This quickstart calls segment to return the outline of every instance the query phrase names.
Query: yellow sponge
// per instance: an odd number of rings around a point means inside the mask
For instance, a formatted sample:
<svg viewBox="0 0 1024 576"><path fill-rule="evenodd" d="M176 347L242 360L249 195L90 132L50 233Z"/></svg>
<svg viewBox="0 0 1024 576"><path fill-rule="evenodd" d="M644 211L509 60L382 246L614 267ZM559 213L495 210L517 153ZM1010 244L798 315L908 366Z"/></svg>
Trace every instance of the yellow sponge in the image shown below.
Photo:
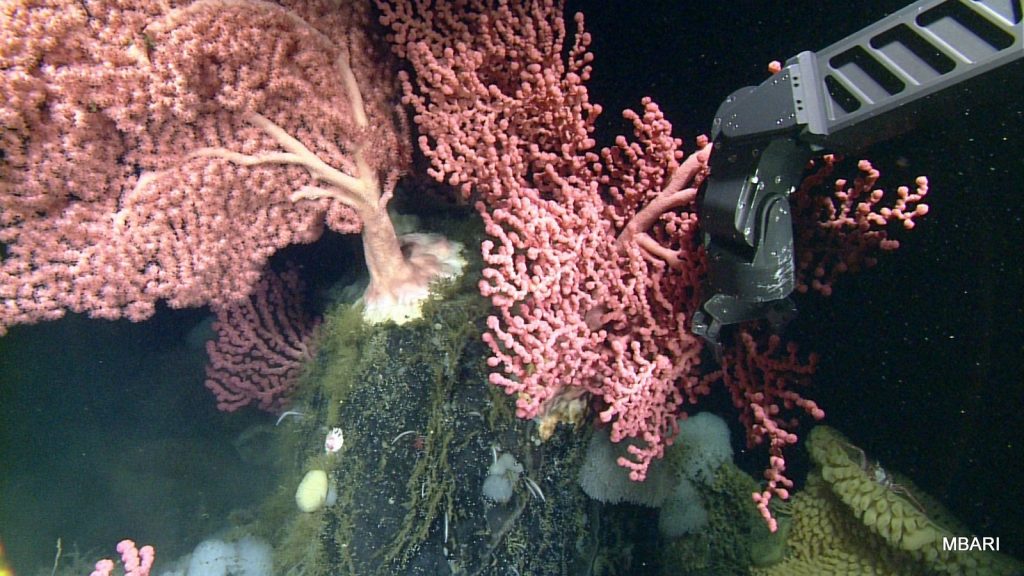
<svg viewBox="0 0 1024 576"><path fill-rule="evenodd" d="M1024 572L1021 564L1012 558L992 552L955 552L942 549L943 538L969 535L936 501L924 494L906 479L888 472L869 460L864 451L850 443L842 434L826 426L816 426L807 437L807 448L815 465L804 490L795 495L788 507L788 521L782 523L787 539L787 554L781 563L751 571L761 575L878 575L907 576L940 574L974 576L1010 576Z"/></svg>

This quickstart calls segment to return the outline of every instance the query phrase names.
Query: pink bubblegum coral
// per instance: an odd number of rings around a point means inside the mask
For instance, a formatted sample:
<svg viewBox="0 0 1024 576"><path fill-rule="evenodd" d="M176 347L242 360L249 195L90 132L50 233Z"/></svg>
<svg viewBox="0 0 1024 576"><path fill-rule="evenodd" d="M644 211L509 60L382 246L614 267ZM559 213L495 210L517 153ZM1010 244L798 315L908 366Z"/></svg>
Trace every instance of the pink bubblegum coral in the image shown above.
<svg viewBox="0 0 1024 576"><path fill-rule="evenodd" d="M214 308L218 319L213 326L218 338L207 343L208 362L205 385L216 395L218 409L230 412L255 402L261 410L279 411L286 405L301 373L303 363L315 355L314 340L319 321L310 317L303 305L303 285L296 270L290 269L281 274L269 269L255 288L253 295L244 301Z"/></svg>
<svg viewBox="0 0 1024 576"><path fill-rule="evenodd" d="M747 429L747 446L753 448L768 440L769 466L764 473L767 484L763 490L753 495L754 502L772 532L776 531L777 523L770 513L769 504L774 495L786 500L794 483L785 475L786 463L783 454L784 448L797 442L798 438L792 431L798 424L794 411L799 409L816 420L824 418L824 411L813 401L802 397L795 389L808 385L817 364L817 356L812 353L805 364L798 356L796 344L790 342L783 348L781 338L774 334L767 334L763 325L744 325L737 333L737 343L724 354L721 370L707 374L706 379L721 379L730 392L734 406L740 411L740 419Z"/></svg>
<svg viewBox="0 0 1024 576"><path fill-rule="evenodd" d="M486 269L480 291L490 298L500 313L488 319L485 339L491 349L491 381L517 397L517 414L525 419L542 415L560 399L587 393L601 401L600 419L610 424L613 442L633 437L642 440L629 448L633 458L622 460L634 479L643 479L649 464L672 440L680 408L708 391L697 376L701 343L685 327L695 305L701 266L692 209L711 147L705 147L680 166L683 152L656 104L645 99L641 113L627 112L636 140L620 137L612 147L595 152L594 123L602 108L589 102L585 83L590 74L589 36L582 30L582 16L566 59L561 55L567 36L559 2L500 3L493 8L481 2L437 5L430 20L418 20L410 3L381 3L384 23L392 28L396 51L413 65L417 77L402 76L406 102L412 105L421 134L419 146L430 162L432 175L481 198L477 205L491 239L482 244Z"/></svg>
<svg viewBox="0 0 1024 576"><path fill-rule="evenodd" d="M316 240L326 226L343 233L362 232L371 281L366 300L388 306L424 296L429 279L452 270L430 251L406 259L385 209L394 185L409 160L407 133L391 102L393 82L385 56L368 37L368 8L359 2L227 0L198 0L169 10L162 2L95 2L23 0L6 4L0 28L0 80L3 163L0 167L0 240L7 250L0 271L0 328L59 317L69 310L104 318L145 319L160 299L175 307L230 303L245 297L259 277L267 258L282 246ZM452 250L445 243L426 244L443 252Z"/></svg>
<svg viewBox="0 0 1024 576"><path fill-rule="evenodd" d="M899 241L891 238L888 230L890 223L899 223L905 229L913 229L916 218L926 215L929 209L922 201L928 193L928 180L924 176L916 178L914 191L905 186L898 187L894 199L887 198L884 191L875 187L881 173L866 160L857 162L858 174L849 186L846 179L835 180L831 191L823 185L833 173L837 159L833 154L822 157L814 172L803 180L799 189L793 196L793 218L797 236L795 240L797 251L797 290L801 292L812 290L826 296L831 294L834 282L845 272L855 272L875 265L877 251L891 251L899 248Z"/></svg>
<svg viewBox="0 0 1024 576"><path fill-rule="evenodd" d="M515 396L518 416L539 419L541 435L551 428L550 420L576 415L582 398L593 398L600 420L611 427L611 440L635 439L619 462L634 480L644 480L648 467L674 439L677 419L718 381L724 384L733 396L752 443L769 442L768 487L757 495L757 506L770 522L769 499L788 496L782 448L796 441L793 418L783 420L782 411L797 408L817 419L824 413L792 389L814 370L774 339L763 345L740 334L722 370L700 377L701 341L689 330L706 264L697 236L696 194L706 174L711 147L703 137L688 157L657 105L644 98L642 111L623 113L633 128L632 138L618 136L612 146L598 150L592 133L602 107L590 102L586 86L592 57L582 15L575 16L576 32L570 41L562 15L563 2L548 0L435 2L428 18L416 2L377 0L397 54L408 61L415 75L401 75L405 97L421 134L418 142L433 177L457 187L467 199L475 199L490 238L482 244L485 267L480 292L490 298L498 313L487 319L490 381Z"/></svg>
<svg viewBox="0 0 1024 576"><path fill-rule="evenodd" d="M153 547L148 545L138 549L134 541L126 539L118 543L116 548L121 557L124 570L124 576L149 576L155 557L155 551ZM95 564L95 569L90 576L111 576L116 563L109 559L102 559Z"/></svg>

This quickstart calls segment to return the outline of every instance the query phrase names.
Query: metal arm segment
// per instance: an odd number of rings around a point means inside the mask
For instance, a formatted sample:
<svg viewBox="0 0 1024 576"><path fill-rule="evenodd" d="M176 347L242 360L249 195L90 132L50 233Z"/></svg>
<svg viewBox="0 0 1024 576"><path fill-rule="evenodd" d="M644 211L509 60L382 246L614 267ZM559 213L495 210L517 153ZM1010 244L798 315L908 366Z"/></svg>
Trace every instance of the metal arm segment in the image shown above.
<svg viewBox="0 0 1024 576"><path fill-rule="evenodd" d="M796 189L808 160L820 150L853 151L910 130L932 112L967 95L972 102L991 94L971 89L1005 74L1019 79L1024 67L1024 19L1021 0L921 0L816 53L803 52L787 61L784 68L759 86L741 89L728 97L717 111L712 133L715 148L700 210L709 271L702 308L695 317L692 329L717 347L722 326L765 317L779 325L796 313L789 296L796 283L788 196Z"/></svg>

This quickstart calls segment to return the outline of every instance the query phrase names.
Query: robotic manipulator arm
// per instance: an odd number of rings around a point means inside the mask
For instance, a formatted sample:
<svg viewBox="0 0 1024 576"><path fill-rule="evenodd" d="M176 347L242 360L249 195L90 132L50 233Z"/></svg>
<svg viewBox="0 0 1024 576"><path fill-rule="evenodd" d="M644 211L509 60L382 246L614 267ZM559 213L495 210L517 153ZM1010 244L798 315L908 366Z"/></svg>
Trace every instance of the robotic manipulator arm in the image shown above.
<svg viewBox="0 0 1024 576"><path fill-rule="evenodd" d="M720 352L723 327L751 320L767 319L777 331L795 316L796 308L789 296L795 287L793 232L788 198L795 190L810 159L825 150L851 152L911 130L918 121L927 121L929 110L988 97L989 91L978 87L1000 76L1019 78L1024 70L1024 19L1021 0L921 0L820 51L799 53L759 86L740 89L729 96L717 111L712 130L714 150L700 205L703 238L709 269L701 306L694 318L693 331L704 338L716 352Z"/></svg>

